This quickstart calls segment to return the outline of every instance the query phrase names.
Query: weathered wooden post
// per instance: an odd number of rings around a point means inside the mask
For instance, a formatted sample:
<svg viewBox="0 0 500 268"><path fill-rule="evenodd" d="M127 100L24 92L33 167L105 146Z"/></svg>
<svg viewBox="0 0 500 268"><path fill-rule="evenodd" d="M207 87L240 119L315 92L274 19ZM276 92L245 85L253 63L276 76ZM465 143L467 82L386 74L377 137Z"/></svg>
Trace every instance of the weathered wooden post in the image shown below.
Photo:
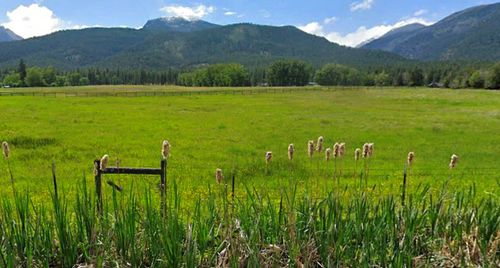
<svg viewBox="0 0 500 268"><path fill-rule="evenodd" d="M166 159L162 159L161 162L161 174L160 172L161 180L160 188L161 194L161 212L163 216L165 216L166 202L166 186L167 166L167 161Z"/></svg>
<svg viewBox="0 0 500 268"><path fill-rule="evenodd" d="M102 215L103 211L102 210L102 181L100 165L100 160L98 159L97 158L94 162L95 181L97 200L97 208L99 215Z"/></svg>

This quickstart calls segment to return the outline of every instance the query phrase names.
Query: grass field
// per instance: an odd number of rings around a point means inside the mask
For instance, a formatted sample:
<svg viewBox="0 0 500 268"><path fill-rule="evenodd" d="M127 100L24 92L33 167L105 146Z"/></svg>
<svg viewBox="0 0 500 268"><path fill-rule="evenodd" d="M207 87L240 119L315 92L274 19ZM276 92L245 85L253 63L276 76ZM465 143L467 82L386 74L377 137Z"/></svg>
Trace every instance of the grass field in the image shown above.
<svg viewBox="0 0 500 268"><path fill-rule="evenodd" d="M487 198L498 207L500 191L500 96L498 91L429 89L420 88L350 89L321 88L316 90L242 95L208 95L148 97L0 97L0 140L8 141L11 147L10 165L17 191L29 191L34 204L51 203L50 195L52 186L51 163L56 162L58 181L64 195L70 200L79 192L76 187L84 177L90 189L93 181L93 160L107 153L113 165L118 158L121 166L144 167L159 167L161 156L161 143L166 138L172 146L168 166L169 194L173 196L174 181L185 209L195 206L197 198L206 202L221 190L215 181L215 168L222 168L226 182L234 171L236 180L236 196L243 199L252 197L244 188L253 189L276 204L282 201L284 189L291 190L295 184L300 193L305 192L312 198L325 198L330 191L342 191L344 200L358 200L360 177L364 173L361 159L355 171L354 150L367 142L373 142L376 146L369 164L370 170L362 189L372 200L379 200L399 196L407 154L413 150L416 156L413 168L408 179L408 194L417 194L427 184L433 192L440 192L444 183L449 194L466 192L475 184L476 194L471 203L479 202L480 198ZM307 155L307 140L315 140L320 136L325 136L325 147L332 147L335 142L345 142L348 150L344 159L326 162L323 153L315 153L311 160ZM120 176L112 177L114 182L141 196L150 188L155 199L158 179L144 176ZM0 161L0 193L7 198L12 196L7 161ZM58 92L77 90L81 92L111 92L114 87L51 89ZM144 90L160 91L191 90L179 88L127 87L129 91ZM296 149L294 161L287 160L287 146L294 142ZM451 172L448 166L452 154L459 155L458 166ZM264 158L265 151L273 151L273 160L266 166ZM111 201L112 191L106 185L105 198ZM335 169L343 175L337 180L333 179ZM489 227L498 230L498 213L495 226Z"/></svg>
<svg viewBox="0 0 500 268"><path fill-rule="evenodd" d="M279 189L278 180L305 179L304 186L317 183L307 180L312 177L332 182L334 163L324 161L324 154L315 154L311 161L307 155L307 141L325 136L325 147L332 147L335 142L346 142L347 154L344 160L339 160L338 166L343 166L344 176L342 182L351 183L354 166L353 151L367 142L375 142L375 154L370 164L371 168L369 184L376 184L380 191L389 193L399 189L407 153L414 150L416 156L410 188L418 183L439 184L449 177L448 164L452 153L460 156L459 163L454 175L453 186L466 188L475 182L481 194L493 194L500 178L499 166L497 160L500 149L500 95L494 91L466 91L415 89L357 90L353 89L277 94L235 95L119 98L112 97L86 98L3 97L0 101L1 118L0 125L0 138L10 142L12 149L11 166L19 186L34 192L46 191L51 179L50 168L52 160L56 163L62 186L71 184L85 172L91 180L92 160L108 153L113 164L118 158L123 166L144 166L159 167L162 139L168 139L172 145L172 155L169 161L168 178L179 180L181 192L197 191L214 182L214 172L219 166L227 176L231 169L237 170L237 181L270 190ZM287 147L290 142L295 144L297 152L292 165L287 159ZM266 173L264 153L273 150L274 158ZM6 162L1 161L2 184L7 185ZM121 184L128 184L129 180L122 178ZM147 179L150 184L156 179Z"/></svg>

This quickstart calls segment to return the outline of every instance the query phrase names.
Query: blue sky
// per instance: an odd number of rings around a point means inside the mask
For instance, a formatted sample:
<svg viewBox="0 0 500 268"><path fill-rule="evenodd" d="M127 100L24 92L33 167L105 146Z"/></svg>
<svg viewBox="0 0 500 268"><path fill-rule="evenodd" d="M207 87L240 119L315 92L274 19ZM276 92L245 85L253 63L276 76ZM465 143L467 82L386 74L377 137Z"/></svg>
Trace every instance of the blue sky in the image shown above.
<svg viewBox="0 0 500 268"><path fill-rule="evenodd" d="M367 0L312 0L306 1L286 0L235 0L231 1L213 0L188 1L144 0L37 0L0 0L0 25L7 27L25 38L42 35L62 29L75 29L96 26L114 26L140 28L148 19L169 16L180 16L189 19L201 19L220 24L228 24L242 22L275 25L294 25L307 32L325 37L331 41L350 46L355 46L368 39L375 38L396 27L415 22L431 24L454 12L473 6L498 2L491 0Z"/></svg>

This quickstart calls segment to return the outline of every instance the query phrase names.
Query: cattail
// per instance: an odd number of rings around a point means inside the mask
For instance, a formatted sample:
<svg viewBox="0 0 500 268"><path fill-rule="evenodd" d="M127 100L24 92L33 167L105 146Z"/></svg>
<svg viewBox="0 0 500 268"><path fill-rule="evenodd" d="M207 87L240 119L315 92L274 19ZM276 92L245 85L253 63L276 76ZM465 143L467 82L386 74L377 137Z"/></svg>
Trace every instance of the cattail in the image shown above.
<svg viewBox="0 0 500 268"><path fill-rule="evenodd" d="M412 166L415 155L414 152L409 152L408 155L407 160L408 166L412 167L410 166Z"/></svg>
<svg viewBox="0 0 500 268"><path fill-rule="evenodd" d="M168 141L166 140L164 140L162 146L162 155L164 159L167 159L169 157L170 149L170 145Z"/></svg>
<svg viewBox="0 0 500 268"><path fill-rule="evenodd" d="M310 140L309 142L308 140L308 156L311 158L313 156L314 148L314 141Z"/></svg>
<svg viewBox="0 0 500 268"><path fill-rule="evenodd" d="M340 151L340 143L335 143L333 147L333 154L334 158L335 158L339 157Z"/></svg>
<svg viewBox="0 0 500 268"><path fill-rule="evenodd" d="M450 169L451 169L455 168L458 160L458 156L454 154L451 156L451 160L449 165Z"/></svg>
<svg viewBox="0 0 500 268"><path fill-rule="evenodd" d="M294 149L294 144L290 144L288 147L288 159L291 160L293 159Z"/></svg>
<svg viewBox="0 0 500 268"><path fill-rule="evenodd" d="M100 161L100 169L102 172L105 168L106 169L107 166L109 161L109 157L107 154L103 156Z"/></svg>
<svg viewBox="0 0 500 268"><path fill-rule="evenodd" d="M272 159L272 153L273 152L270 151L266 152L265 156L266 164L269 164Z"/></svg>
<svg viewBox="0 0 500 268"><path fill-rule="evenodd" d="M363 158L368 158L369 156L369 149L370 145L367 143L366 142L363 146Z"/></svg>
<svg viewBox="0 0 500 268"><path fill-rule="evenodd" d="M361 149L360 148L356 148L354 154L355 161L358 161L360 157L361 151Z"/></svg>
<svg viewBox="0 0 500 268"><path fill-rule="evenodd" d="M331 152L332 152L331 148L327 148L325 151L325 157L326 161L329 161L331 157Z"/></svg>
<svg viewBox="0 0 500 268"><path fill-rule="evenodd" d="M223 179L222 171L219 167L218 169L217 167L215 175L216 179L216 181L219 185L221 183Z"/></svg>
<svg viewBox="0 0 500 268"><path fill-rule="evenodd" d="M5 140L2 144L3 154L5 158L9 158L10 152L9 146L7 142Z"/></svg>
<svg viewBox="0 0 500 268"><path fill-rule="evenodd" d="M369 152L368 150L369 156L370 158L373 154L374 150L374 143L369 143L368 146Z"/></svg>
<svg viewBox="0 0 500 268"><path fill-rule="evenodd" d="M317 141L317 145L316 149L318 152L322 152L323 148L323 140L324 140L323 136L320 136Z"/></svg>
<svg viewBox="0 0 500 268"><path fill-rule="evenodd" d="M342 157L345 155L345 143L340 143L339 146L339 156Z"/></svg>

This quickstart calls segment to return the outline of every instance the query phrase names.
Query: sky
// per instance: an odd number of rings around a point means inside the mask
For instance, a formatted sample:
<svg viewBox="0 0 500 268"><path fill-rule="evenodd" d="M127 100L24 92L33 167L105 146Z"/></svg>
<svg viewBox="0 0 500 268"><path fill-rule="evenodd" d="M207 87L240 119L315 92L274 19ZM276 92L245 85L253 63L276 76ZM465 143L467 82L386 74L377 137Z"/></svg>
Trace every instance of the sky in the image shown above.
<svg viewBox="0 0 500 268"><path fill-rule="evenodd" d="M141 28L147 20L160 17L181 17L191 20L200 19L219 24L228 24L246 22L276 26L293 25L309 33L324 37L333 42L348 46L356 46L368 40L379 37L392 29L416 22L429 25L457 11L473 6L498 2L493 0L311 0L307 1L289 0L234 0L230 1L216 0L182 1L150 0L0 0L0 25L13 31L24 38L45 35L55 31L66 29L79 29L89 27L124 27Z"/></svg>

